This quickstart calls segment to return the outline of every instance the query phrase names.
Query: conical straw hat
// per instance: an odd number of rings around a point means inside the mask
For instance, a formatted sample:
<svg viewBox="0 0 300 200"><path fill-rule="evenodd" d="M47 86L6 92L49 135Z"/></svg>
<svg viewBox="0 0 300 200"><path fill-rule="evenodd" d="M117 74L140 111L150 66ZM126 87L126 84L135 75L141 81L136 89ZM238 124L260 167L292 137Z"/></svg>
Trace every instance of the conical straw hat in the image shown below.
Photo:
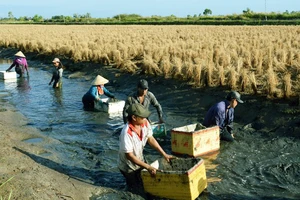
<svg viewBox="0 0 300 200"><path fill-rule="evenodd" d="M97 77L93 80L92 85L103 85L109 82L109 80L108 80L103 77L99 75L97 75Z"/></svg>
<svg viewBox="0 0 300 200"><path fill-rule="evenodd" d="M25 55L20 51L19 51L14 55L16 56L25 58Z"/></svg>

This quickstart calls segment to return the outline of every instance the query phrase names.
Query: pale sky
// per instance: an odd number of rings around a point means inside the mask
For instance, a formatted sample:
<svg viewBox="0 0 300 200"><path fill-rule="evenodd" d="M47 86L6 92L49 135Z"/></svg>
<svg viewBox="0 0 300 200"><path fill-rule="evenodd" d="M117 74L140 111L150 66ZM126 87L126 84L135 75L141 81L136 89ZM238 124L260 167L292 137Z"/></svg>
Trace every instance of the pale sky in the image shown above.
<svg viewBox="0 0 300 200"><path fill-rule="evenodd" d="M255 12L285 12L286 10L290 11L300 11L300 0L50 0L29 0L25 1L15 0L0 0L0 18L4 18L8 17L8 12L12 12L13 16L17 18L26 16L27 17L32 17L37 14L41 16L45 19L49 19L53 16L61 15L73 17L74 14L84 15L88 13L94 18L110 18L119 14L137 14L145 17L149 17L153 15L164 16L174 15L178 17L183 17L202 14L205 9L207 8L211 10L213 15L223 15L240 14L248 8Z"/></svg>

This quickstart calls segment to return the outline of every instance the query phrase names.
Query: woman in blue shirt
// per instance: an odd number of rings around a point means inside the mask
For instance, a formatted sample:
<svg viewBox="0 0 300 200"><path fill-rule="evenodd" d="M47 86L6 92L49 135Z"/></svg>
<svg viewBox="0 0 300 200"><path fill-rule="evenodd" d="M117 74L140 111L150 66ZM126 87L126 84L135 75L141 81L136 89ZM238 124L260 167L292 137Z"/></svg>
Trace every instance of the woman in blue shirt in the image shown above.
<svg viewBox="0 0 300 200"><path fill-rule="evenodd" d="M92 85L86 94L82 97L82 101L84 105L84 108L89 110L94 109L94 101L98 102L101 101L100 96L104 94L105 95L111 98L115 98L113 94L107 90L104 86L104 84L108 83L109 81L103 77L99 75L93 80Z"/></svg>

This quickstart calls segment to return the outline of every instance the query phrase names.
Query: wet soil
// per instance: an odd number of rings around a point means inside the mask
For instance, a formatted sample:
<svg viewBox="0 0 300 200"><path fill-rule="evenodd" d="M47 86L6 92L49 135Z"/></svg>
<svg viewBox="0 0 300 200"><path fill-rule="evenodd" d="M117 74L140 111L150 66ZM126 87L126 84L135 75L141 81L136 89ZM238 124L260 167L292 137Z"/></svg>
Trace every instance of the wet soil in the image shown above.
<svg viewBox="0 0 300 200"><path fill-rule="evenodd" d="M12 190L13 199L88 199L95 194L104 193L110 190L109 188L98 187L69 177L63 173L46 167L31 159L29 155L23 152L31 152L33 155L42 150L32 145L21 141L37 136L42 137L37 130L26 126L26 119L5 101L1 100L0 137L1 152L0 153L0 185L4 184L0 189L0 197L7 197ZM229 88L193 88L186 81L169 80L158 77L149 76L145 74L133 74L120 73L120 71L110 66L101 66L96 63L75 63L69 60L61 58L66 67L65 74L70 78L84 78L91 81L98 73L110 80L109 86L117 91L122 91L124 96L130 94L136 87L137 80L141 78L147 79L150 87L150 91L154 93L164 109L164 117L168 128L178 127L193 123L202 122L205 114L209 107L218 101L223 100L226 95L230 90ZM259 131L259 134L264 134L276 136L287 136L300 138L300 121L299 117L300 110L298 97L294 97L290 99L269 99L263 94L258 96L242 93L242 99L246 102L243 104L239 104L235 111L235 123L238 128L235 134L237 135L241 132L248 132ZM26 53L29 65L35 65L47 69L55 55L44 56L32 53ZM14 49L0 49L0 56L4 58L12 58L16 50ZM177 120L182 117L184 115L184 120ZM45 142L50 139L45 137ZM155 121L155 113L152 120ZM10 178L13 178L6 183Z"/></svg>

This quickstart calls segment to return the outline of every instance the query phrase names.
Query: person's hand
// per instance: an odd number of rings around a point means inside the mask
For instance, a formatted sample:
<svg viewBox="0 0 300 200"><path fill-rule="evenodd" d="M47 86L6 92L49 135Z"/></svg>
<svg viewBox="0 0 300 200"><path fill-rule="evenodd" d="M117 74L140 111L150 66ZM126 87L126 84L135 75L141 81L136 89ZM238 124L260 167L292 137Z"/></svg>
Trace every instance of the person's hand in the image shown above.
<svg viewBox="0 0 300 200"><path fill-rule="evenodd" d="M175 157L171 155L167 154L165 154L164 157L167 161L168 162L170 162L170 159L174 159Z"/></svg>
<svg viewBox="0 0 300 200"><path fill-rule="evenodd" d="M157 171L162 171L160 170L155 168L150 165L149 166L147 169L147 170L151 175L152 177L155 176Z"/></svg>
<svg viewBox="0 0 300 200"><path fill-rule="evenodd" d="M231 134L232 138L234 138L234 134L232 132Z"/></svg>

